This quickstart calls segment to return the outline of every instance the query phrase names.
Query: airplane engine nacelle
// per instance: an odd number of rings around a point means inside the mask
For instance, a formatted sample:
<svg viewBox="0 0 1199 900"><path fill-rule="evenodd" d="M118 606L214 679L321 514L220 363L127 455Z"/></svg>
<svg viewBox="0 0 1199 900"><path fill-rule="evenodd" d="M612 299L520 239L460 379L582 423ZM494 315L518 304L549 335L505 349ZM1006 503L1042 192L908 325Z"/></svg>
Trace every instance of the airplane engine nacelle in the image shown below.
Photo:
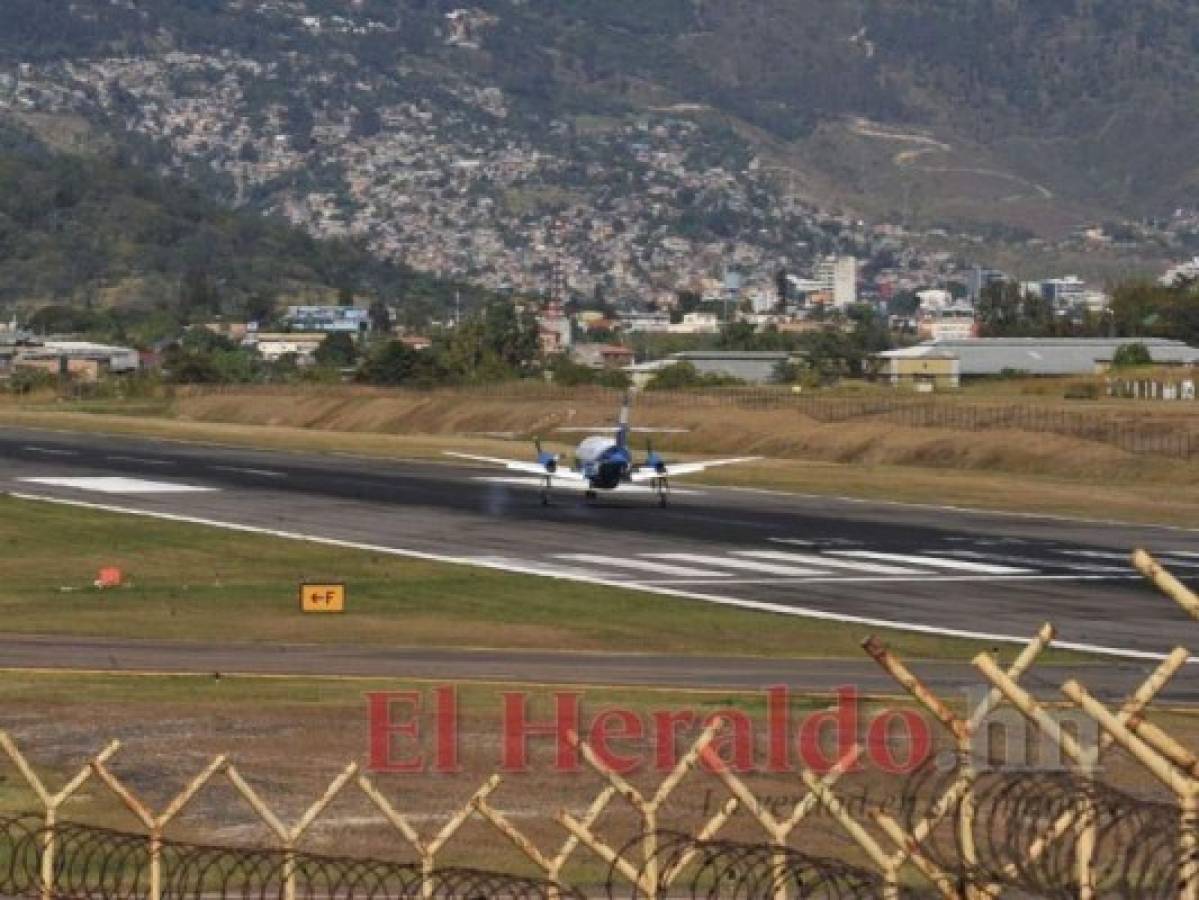
<svg viewBox="0 0 1199 900"><path fill-rule="evenodd" d="M558 460L557 456L553 454L544 453L540 455L539 463L545 468L546 472L551 474L557 471L558 464Z"/></svg>

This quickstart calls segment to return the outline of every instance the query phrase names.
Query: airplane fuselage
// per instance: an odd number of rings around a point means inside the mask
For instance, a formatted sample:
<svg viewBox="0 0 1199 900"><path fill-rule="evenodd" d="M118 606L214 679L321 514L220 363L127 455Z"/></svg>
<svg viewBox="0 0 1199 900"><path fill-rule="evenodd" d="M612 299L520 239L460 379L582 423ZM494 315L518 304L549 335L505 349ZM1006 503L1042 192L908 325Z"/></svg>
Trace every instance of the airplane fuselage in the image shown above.
<svg viewBox="0 0 1199 900"><path fill-rule="evenodd" d="M592 489L613 490L627 479L632 467L632 456L628 448L609 437L601 436L592 436L583 440L575 450L575 466L587 479Z"/></svg>

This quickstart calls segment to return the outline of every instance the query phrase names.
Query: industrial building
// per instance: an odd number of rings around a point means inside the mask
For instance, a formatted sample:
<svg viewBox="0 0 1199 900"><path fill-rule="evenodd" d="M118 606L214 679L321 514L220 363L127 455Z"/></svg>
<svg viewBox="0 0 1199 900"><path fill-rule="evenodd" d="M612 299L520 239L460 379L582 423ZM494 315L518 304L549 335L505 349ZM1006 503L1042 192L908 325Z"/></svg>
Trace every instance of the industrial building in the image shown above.
<svg viewBox="0 0 1199 900"><path fill-rule="evenodd" d="M1144 338L983 338L962 340L933 340L911 347L877 354L893 384L925 383L930 378L947 385L956 379L1017 374L1036 376L1073 376L1092 375L1106 371L1120 346L1132 343L1144 343L1156 365L1199 365L1199 350L1179 341ZM951 361L956 361L956 373L951 372Z"/></svg>
<svg viewBox="0 0 1199 900"><path fill-rule="evenodd" d="M636 386L642 386L661 370L682 362L691 363L700 375L710 374L733 377L751 384L762 384L770 381L780 363L795 362L802 358L802 354L785 351L683 351L671 354L668 358L625 367L625 371L631 375Z"/></svg>
<svg viewBox="0 0 1199 900"><path fill-rule="evenodd" d="M84 381L95 381L107 374L129 374L139 370L141 364L140 355L136 349L82 341L61 341L49 340L16 348L10 364L11 371L32 370L41 370L57 376L69 376Z"/></svg>

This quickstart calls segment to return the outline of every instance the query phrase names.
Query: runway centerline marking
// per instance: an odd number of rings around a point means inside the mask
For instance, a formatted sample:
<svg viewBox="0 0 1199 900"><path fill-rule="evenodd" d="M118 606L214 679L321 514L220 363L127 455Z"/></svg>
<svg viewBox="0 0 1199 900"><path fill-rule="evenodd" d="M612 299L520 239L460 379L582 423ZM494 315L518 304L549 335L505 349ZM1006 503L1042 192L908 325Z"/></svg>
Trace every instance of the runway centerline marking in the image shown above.
<svg viewBox="0 0 1199 900"><path fill-rule="evenodd" d="M693 578L723 579L732 577L730 573L654 562L642 559L611 557L595 554L557 554L555 558L573 562L582 562L596 565L653 572L659 574Z"/></svg>
<svg viewBox="0 0 1199 900"><path fill-rule="evenodd" d="M71 477L27 477L16 479L22 482L47 486L68 488L112 494L166 494L216 492L215 488L179 483L163 482L119 476L73 476Z"/></svg>
<svg viewBox="0 0 1199 900"><path fill-rule="evenodd" d="M907 563L921 566L971 572L982 574L1005 575L1034 574L1032 570L1016 567L977 563L931 556L899 554L857 550L855 551L829 551L830 554L843 557L879 560L886 562Z"/></svg>
<svg viewBox="0 0 1199 900"><path fill-rule="evenodd" d="M55 456L75 456L79 455L78 451L67 450L52 448L46 448L34 446L27 446L22 449L28 452L32 452L40 454Z"/></svg>
<svg viewBox="0 0 1199 900"><path fill-rule="evenodd" d="M528 575L534 575L628 590L632 589L655 595L695 601L731 608L878 628L897 629L914 633L1023 646L1028 642L1027 635L1012 635L833 612L816 608L740 598L671 587L622 582L607 578L549 574L526 565L489 562L485 560L347 540L314 534L275 529L216 519L172 513L150 509L13 491L8 496L20 500L108 512L272 537L338 548L364 551L407 558L471 566ZM1054 647L1115 658L1160 662L1167 657L1163 653L1069 641L1054 640ZM1190 656L1188 663L1195 664L1199 659Z"/></svg>

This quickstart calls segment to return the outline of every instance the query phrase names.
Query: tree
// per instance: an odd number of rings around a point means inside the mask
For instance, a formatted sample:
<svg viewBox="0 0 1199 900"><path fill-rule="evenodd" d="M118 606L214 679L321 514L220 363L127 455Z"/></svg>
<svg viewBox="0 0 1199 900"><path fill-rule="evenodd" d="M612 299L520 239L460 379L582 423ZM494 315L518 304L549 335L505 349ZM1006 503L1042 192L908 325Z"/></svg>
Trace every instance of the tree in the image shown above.
<svg viewBox="0 0 1199 900"><path fill-rule="evenodd" d="M793 384L799 380L801 375L801 367L790 359L779 360L773 369L770 378L770 383L783 385L788 384Z"/></svg>
<svg viewBox="0 0 1199 900"><path fill-rule="evenodd" d="M597 371L578 363L565 354L555 357L551 360L549 367L554 383L563 386L573 386L595 384Z"/></svg>
<svg viewBox="0 0 1199 900"><path fill-rule="evenodd" d="M1133 368L1149 366L1153 364L1151 352L1145 344L1140 342L1134 342L1121 345L1114 354L1111 366L1116 369Z"/></svg>
<svg viewBox="0 0 1199 900"><path fill-rule="evenodd" d="M1005 336L1015 334L1021 318L1022 300L1019 285L1013 281L989 283L982 291L978 300L977 313L981 332L986 336Z"/></svg>
<svg viewBox="0 0 1199 900"><path fill-rule="evenodd" d="M429 384L440 380L445 376L433 354L428 351L415 350L399 341L388 341L376 346L361 364L357 376L357 380L373 384L386 385Z"/></svg>
<svg viewBox="0 0 1199 900"><path fill-rule="evenodd" d="M357 353L355 342L351 335L345 332L335 332L327 336L315 352L314 357L315 361L318 365L338 368L345 368L353 365L356 361Z"/></svg>
<svg viewBox="0 0 1199 900"><path fill-rule="evenodd" d="M375 300L371 304L368 310L368 314L372 330L378 333L385 334L389 334L392 329L392 322L391 313L386 303L381 300Z"/></svg>

